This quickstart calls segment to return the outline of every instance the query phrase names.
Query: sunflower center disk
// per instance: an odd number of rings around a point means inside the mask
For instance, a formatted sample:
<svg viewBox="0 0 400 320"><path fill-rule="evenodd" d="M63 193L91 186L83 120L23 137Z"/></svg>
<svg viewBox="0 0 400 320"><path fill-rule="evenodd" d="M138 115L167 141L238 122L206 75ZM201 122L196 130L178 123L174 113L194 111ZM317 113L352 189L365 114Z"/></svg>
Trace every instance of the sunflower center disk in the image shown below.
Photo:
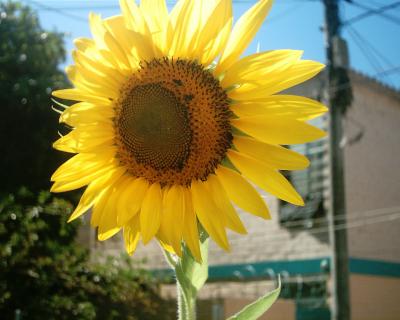
<svg viewBox="0 0 400 320"><path fill-rule="evenodd" d="M129 96L124 100L119 121L119 125L122 141L130 151L138 163L146 164L158 170L164 170L170 168L180 170L184 165L189 155L191 139L191 132L187 108L179 102L171 91L163 87L159 84L147 84L138 86L132 89Z"/></svg>
<svg viewBox="0 0 400 320"><path fill-rule="evenodd" d="M114 121L118 151L118 156L121 162L133 176L146 178L151 183L158 182L162 185L189 185L194 180L205 180L209 174L213 173L218 165L223 159L232 142L230 119L229 103L226 94L212 74L194 61L165 59L155 59L142 65L140 69L128 80L121 90L120 97L116 102L116 117Z"/></svg>

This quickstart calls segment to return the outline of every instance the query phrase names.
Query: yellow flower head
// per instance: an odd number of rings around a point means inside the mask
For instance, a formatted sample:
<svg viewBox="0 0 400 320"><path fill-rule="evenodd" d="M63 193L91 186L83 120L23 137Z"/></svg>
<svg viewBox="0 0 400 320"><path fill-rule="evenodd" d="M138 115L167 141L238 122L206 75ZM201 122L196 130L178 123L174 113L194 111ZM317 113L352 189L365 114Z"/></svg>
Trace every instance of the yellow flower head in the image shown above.
<svg viewBox="0 0 400 320"><path fill-rule="evenodd" d="M133 253L140 238L145 244L155 237L166 247L181 255L181 242L185 242L195 258L200 261L198 222L223 249L230 250L225 228L241 233L247 233L232 204L261 218L270 219L269 211L253 184L281 199L302 206L303 200L286 179L280 174L279 170L303 169L308 166L308 160L303 156L280 146L307 142L323 137L324 132L304 122L326 112L326 108L318 102L303 97L276 94L316 75L323 67L319 62L301 60L301 51L287 50L266 51L241 58L242 54L262 24L272 4L272 0L260 0L232 26L232 4L230 0L180 0L169 14L164 0L142 0L139 6L132 0L120 0L122 15L102 20L100 16L91 13L90 22L93 39L80 38L75 41L76 49L73 53L74 65L67 67L67 74L75 88L52 92L55 97L76 101L61 114L60 121L72 127L72 131L54 143L56 149L77 154L58 168L52 177L52 192L62 192L87 186L76 209L69 220L73 220L92 208L91 224L98 229L99 240L108 239L122 229L127 251Z"/></svg>

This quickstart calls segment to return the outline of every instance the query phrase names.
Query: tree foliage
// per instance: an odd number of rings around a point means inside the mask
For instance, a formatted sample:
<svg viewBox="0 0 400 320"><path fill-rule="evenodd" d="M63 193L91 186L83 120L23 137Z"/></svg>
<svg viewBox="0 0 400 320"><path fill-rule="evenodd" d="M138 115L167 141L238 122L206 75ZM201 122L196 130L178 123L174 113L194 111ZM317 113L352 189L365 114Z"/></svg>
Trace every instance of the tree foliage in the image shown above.
<svg viewBox="0 0 400 320"><path fill-rule="evenodd" d="M99 264L90 263L87 250L75 242L79 223L66 223L66 217L73 207L64 200L55 198L44 192L37 197L23 188L17 194L4 197L0 203L0 313L3 319L13 319L16 310L20 310L23 319L84 319L166 319L165 305L157 293L157 283L149 273L133 265L130 258L123 259L109 258L105 263Z"/></svg>
<svg viewBox="0 0 400 320"><path fill-rule="evenodd" d="M62 155L53 151L51 147L51 142L57 139L58 121L58 115L51 110L50 94L53 89L68 86L63 72L58 69L59 64L64 61L65 51L63 44L63 36L59 33L46 31L40 26L37 15L28 7L14 2L0 3L0 142L2 149L2 155L0 159L0 192L17 190L20 185L28 186L32 190L48 189L49 185L49 179L51 174L60 162Z"/></svg>

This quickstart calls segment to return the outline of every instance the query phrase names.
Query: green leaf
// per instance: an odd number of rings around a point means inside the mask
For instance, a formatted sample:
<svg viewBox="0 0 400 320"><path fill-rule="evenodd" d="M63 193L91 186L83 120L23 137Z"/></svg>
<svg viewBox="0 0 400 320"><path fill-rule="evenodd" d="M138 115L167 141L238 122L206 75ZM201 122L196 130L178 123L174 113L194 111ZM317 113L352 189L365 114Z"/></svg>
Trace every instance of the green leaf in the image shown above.
<svg viewBox="0 0 400 320"><path fill-rule="evenodd" d="M254 302L248 305L243 309L235 315L226 320L256 320L266 312L278 298L281 290L281 281L279 276L278 281L278 288L268 293Z"/></svg>

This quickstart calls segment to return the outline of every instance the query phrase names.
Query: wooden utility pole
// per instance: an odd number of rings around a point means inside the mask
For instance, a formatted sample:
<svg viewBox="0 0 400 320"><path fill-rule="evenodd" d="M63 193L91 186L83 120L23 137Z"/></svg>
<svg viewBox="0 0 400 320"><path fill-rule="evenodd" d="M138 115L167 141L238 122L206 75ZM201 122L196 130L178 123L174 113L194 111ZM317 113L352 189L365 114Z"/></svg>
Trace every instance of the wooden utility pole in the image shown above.
<svg viewBox="0 0 400 320"><path fill-rule="evenodd" d="M350 320L349 271L348 249L347 238L347 232L346 228L337 228L337 224L342 224L346 222L345 216L346 212L345 199L344 162L343 146L341 145L343 134L343 127L342 120L347 108L351 103L352 96L350 83L347 71L348 65L348 59L346 43L340 36L340 30L341 24L339 14L339 0L323 0L325 8L325 27L328 81L328 101L330 112L330 123L329 127L330 139L330 176L331 180L330 207L329 213L330 221L330 236L332 247L331 272L332 284L332 298L331 308L332 320Z"/></svg>

